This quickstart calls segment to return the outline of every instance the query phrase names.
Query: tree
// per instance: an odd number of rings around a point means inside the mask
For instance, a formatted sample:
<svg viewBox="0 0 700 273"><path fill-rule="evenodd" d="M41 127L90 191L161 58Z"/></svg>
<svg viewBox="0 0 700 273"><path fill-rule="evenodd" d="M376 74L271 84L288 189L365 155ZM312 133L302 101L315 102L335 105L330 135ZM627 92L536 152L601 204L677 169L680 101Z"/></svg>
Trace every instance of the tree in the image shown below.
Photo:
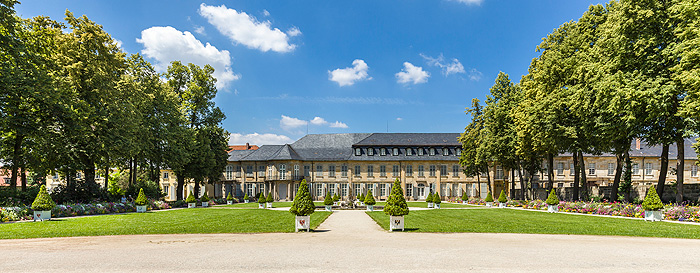
<svg viewBox="0 0 700 273"><path fill-rule="evenodd" d="M506 203L508 201L504 191L502 190L499 196L498 201L500 203Z"/></svg>
<svg viewBox="0 0 700 273"><path fill-rule="evenodd" d="M299 216L307 216L313 214L315 209L315 206L311 198L306 180L304 179L300 184L300 186L291 206L289 211L293 214Z"/></svg>
<svg viewBox="0 0 700 273"><path fill-rule="evenodd" d="M545 203L549 205L557 205L561 202L560 201L554 189L552 189L549 194L548 198L546 199Z"/></svg>
<svg viewBox="0 0 700 273"><path fill-rule="evenodd" d="M329 193L327 192L324 199L324 205L329 206L333 205L333 199Z"/></svg>
<svg viewBox="0 0 700 273"><path fill-rule="evenodd" d="M427 197L426 200L427 203L433 203L433 195L432 190Z"/></svg>
<svg viewBox="0 0 700 273"><path fill-rule="evenodd" d="M368 190L367 195L365 197L364 201L365 205L372 205L376 204L376 201L373 196L371 190Z"/></svg>
<svg viewBox="0 0 700 273"><path fill-rule="evenodd" d="M401 188L401 184L398 178L397 178L394 183L388 200L387 201L386 205L383 210L385 214L392 216L403 216L408 214L409 210L403 194L403 189Z"/></svg>
<svg viewBox="0 0 700 273"><path fill-rule="evenodd" d="M481 175L485 173L487 176L487 182L489 190L491 189L490 175L488 170L489 168L489 160L491 157L488 153L485 136L483 108L475 97L472 101L472 107L467 109L466 113L471 116L471 122L465 127L465 132L461 134L459 140L462 144L462 151L460 157L460 164L463 168L463 172L468 176L476 176L479 184Z"/></svg>
<svg viewBox="0 0 700 273"><path fill-rule="evenodd" d="M54 202L51 198L46 189L45 185L42 185L37 195L37 196L33 202L31 208L35 211L50 211L54 208L56 204Z"/></svg>
<svg viewBox="0 0 700 273"><path fill-rule="evenodd" d="M144 192L142 187L139 191L139 193L136 200L135 199L135 204L139 206L143 206L147 204L148 202L146 195L145 196Z"/></svg>

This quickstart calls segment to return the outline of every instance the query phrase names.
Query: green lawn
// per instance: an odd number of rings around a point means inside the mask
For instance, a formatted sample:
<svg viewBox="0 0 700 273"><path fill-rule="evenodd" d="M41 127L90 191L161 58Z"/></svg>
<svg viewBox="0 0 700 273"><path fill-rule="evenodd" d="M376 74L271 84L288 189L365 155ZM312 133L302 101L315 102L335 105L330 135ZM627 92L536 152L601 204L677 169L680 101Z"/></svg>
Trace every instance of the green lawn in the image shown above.
<svg viewBox="0 0 700 273"><path fill-rule="evenodd" d="M606 235L681 238L700 239L700 226L661 222L648 222L630 219L563 214L555 214L533 211L493 208L495 209L440 210L411 211L409 215L405 216L405 227L407 231L418 232L438 232L511 233L548 234ZM389 217L382 212L366 212L372 218L384 229L388 229Z"/></svg>
<svg viewBox="0 0 700 273"><path fill-rule="evenodd" d="M294 232L294 215L286 211L247 209L236 210L228 209L196 208L156 212L93 216L67 219L57 218L51 221L39 222L27 222L0 224L0 239L39 238L56 237L116 235L139 234L175 234L198 233L253 233ZM311 215L311 229L316 228L329 216L331 212L318 211Z"/></svg>

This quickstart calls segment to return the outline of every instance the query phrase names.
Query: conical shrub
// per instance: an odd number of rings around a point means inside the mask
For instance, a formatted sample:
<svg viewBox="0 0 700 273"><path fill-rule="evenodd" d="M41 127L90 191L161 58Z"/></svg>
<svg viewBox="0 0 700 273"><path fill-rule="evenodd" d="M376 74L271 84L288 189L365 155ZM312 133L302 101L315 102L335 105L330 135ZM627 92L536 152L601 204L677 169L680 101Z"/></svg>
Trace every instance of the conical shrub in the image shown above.
<svg viewBox="0 0 700 273"><path fill-rule="evenodd" d="M146 195L145 196L144 191L142 187L139 191L139 193L136 200L135 199L135 204L139 206L143 206L147 204L148 202Z"/></svg>
<svg viewBox="0 0 700 273"><path fill-rule="evenodd" d="M233 201L233 197L231 192L229 192L226 198L227 201Z"/></svg>
<svg viewBox="0 0 700 273"><path fill-rule="evenodd" d="M372 190L368 190L367 194L364 201L365 205L374 205L376 204L376 200L375 200L371 191Z"/></svg>
<svg viewBox="0 0 700 273"><path fill-rule="evenodd" d="M56 205L55 203L50 196L47 191L45 185L42 185L36 197L31 206L32 210L37 211L49 211L53 209Z"/></svg>
<svg viewBox="0 0 700 273"><path fill-rule="evenodd" d="M273 203L274 201L274 200L273 196L271 192L269 192L267 196L266 201L268 203Z"/></svg>
<svg viewBox="0 0 700 273"><path fill-rule="evenodd" d="M498 201L500 203L505 203L507 202L507 198L505 194L504 190L502 190L499 196Z"/></svg>
<svg viewBox="0 0 700 273"><path fill-rule="evenodd" d="M393 186L388 200L387 201L386 205L383 210L387 215L395 216L399 216L408 215L409 211L407 204L404 197L403 190L400 183L399 179L396 179Z"/></svg>
<svg viewBox="0 0 700 273"><path fill-rule="evenodd" d="M439 193L435 193L433 196L433 200L432 202L436 204L440 204L441 203L441 199Z"/></svg>
<svg viewBox="0 0 700 273"><path fill-rule="evenodd" d="M654 186L652 185L648 190L646 195L642 204L643 209L647 211L656 211L660 210L664 207L658 195Z"/></svg>
<svg viewBox="0 0 700 273"><path fill-rule="evenodd" d="M308 185L305 179L301 182L300 186L289 211L293 214L299 216L304 216L311 215L315 210L315 206L311 198L309 191Z"/></svg>
<svg viewBox="0 0 700 273"><path fill-rule="evenodd" d="M205 191L203 195L200 199L201 202L209 202L210 200L210 198L209 198L207 193Z"/></svg>
<svg viewBox="0 0 700 273"><path fill-rule="evenodd" d="M329 193L326 193L324 200L324 205L328 206L333 205L333 199L330 195Z"/></svg>
<svg viewBox="0 0 700 273"><path fill-rule="evenodd" d="M433 194L434 193L430 192L426 199L426 202L429 203L433 203Z"/></svg>
<svg viewBox="0 0 700 273"><path fill-rule="evenodd" d="M468 197L466 192L467 191L463 192L463 194L461 198L462 201L468 201Z"/></svg>
<svg viewBox="0 0 700 273"><path fill-rule="evenodd" d="M487 202L493 202L494 200L490 191L489 193L488 191L487 196L484 201Z"/></svg>
<svg viewBox="0 0 700 273"><path fill-rule="evenodd" d="M196 203L196 199L192 193L191 191L185 201L187 203Z"/></svg>
<svg viewBox="0 0 700 273"><path fill-rule="evenodd" d="M557 205L561 202L560 201L554 189L552 189L548 197L545 202L546 204L551 205Z"/></svg>

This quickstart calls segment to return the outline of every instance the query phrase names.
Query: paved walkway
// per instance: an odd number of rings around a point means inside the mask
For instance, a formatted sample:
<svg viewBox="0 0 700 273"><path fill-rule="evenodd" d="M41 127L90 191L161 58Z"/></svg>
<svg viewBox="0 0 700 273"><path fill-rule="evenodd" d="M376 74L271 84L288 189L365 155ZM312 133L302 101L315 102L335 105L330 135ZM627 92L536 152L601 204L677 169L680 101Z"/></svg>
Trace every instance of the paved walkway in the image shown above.
<svg viewBox="0 0 700 273"><path fill-rule="evenodd" d="M142 235L36 239L0 240L0 272L122 272L131 271L154 272L181 272L185 271L226 272L238 271L253 272L456 272L593 272L607 271L636 272L697 272L700 267L700 240L618 237L514 234L472 234L468 233L446 234L387 232L381 229L362 211L335 211L315 232L288 234L222 234Z"/></svg>

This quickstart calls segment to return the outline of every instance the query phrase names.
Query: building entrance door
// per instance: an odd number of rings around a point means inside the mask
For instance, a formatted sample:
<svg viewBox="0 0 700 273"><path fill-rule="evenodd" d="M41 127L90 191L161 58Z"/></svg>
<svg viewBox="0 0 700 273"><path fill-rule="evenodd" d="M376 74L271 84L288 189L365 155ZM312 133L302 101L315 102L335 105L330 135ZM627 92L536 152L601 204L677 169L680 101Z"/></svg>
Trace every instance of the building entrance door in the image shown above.
<svg viewBox="0 0 700 273"><path fill-rule="evenodd" d="M426 192L425 189L426 188L425 184L419 183L417 186L417 193L418 199L425 199L427 197L425 193Z"/></svg>
<svg viewBox="0 0 700 273"><path fill-rule="evenodd" d="M281 183L276 185L278 190L278 192L279 200L283 200L287 198L287 184L281 184Z"/></svg>

